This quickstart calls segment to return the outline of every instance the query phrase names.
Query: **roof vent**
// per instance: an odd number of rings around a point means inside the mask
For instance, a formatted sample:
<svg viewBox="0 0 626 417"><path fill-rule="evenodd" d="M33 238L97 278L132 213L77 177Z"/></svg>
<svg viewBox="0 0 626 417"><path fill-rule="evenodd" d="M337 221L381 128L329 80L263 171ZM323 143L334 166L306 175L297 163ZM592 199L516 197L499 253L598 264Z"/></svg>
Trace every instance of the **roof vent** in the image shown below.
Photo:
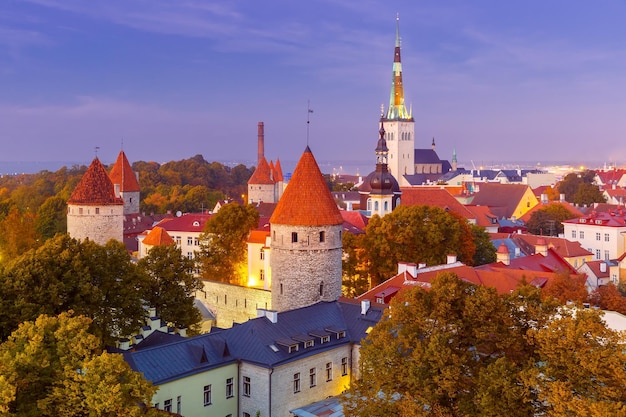
<svg viewBox="0 0 626 417"><path fill-rule="evenodd" d="M361 303L361 313L362 315L366 315L371 305L371 304L370 300L362 300Z"/></svg>

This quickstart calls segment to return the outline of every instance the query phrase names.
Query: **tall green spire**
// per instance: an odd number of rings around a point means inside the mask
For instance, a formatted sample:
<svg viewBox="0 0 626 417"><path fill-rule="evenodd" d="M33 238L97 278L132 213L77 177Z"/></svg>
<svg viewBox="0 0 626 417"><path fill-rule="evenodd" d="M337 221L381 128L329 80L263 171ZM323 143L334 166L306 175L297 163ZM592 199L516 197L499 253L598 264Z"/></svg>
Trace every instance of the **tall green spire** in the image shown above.
<svg viewBox="0 0 626 417"><path fill-rule="evenodd" d="M396 36L394 54L394 58L392 74L392 84L390 96L390 101L386 117L389 120L411 120L412 116L405 106L404 101L404 92L402 78L402 70L400 49L399 16L396 17Z"/></svg>

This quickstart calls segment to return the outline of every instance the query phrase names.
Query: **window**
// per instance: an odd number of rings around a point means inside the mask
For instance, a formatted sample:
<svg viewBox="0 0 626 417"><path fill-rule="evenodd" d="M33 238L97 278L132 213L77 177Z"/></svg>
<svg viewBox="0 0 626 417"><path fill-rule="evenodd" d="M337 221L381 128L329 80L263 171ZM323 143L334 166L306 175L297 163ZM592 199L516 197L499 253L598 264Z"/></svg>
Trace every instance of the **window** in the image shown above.
<svg viewBox="0 0 626 417"><path fill-rule="evenodd" d="M574 238L575 240L576 236L576 230L572 230L572 238Z"/></svg>
<svg viewBox="0 0 626 417"><path fill-rule="evenodd" d="M326 343L330 341L330 336L328 335L324 335L326 336L321 336L320 341L321 344Z"/></svg>
<svg viewBox="0 0 626 417"><path fill-rule="evenodd" d="M310 387L315 387L317 378L316 377L316 368L314 367L315 368L310 368L309 373L309 377Z"/></svg>
<svg viewBox="0 0 626 417"><path fill-rule="evenodd" d="M226 381L226 398L230 398L234 396L234 383L233 378L228 378Z"/></svg>
<svg viewBox="0 0 626 417"><path fill-rule="evenodd" d="M606 260L610 260L609 250L605 250L604 253L604 259Z"/></svg>
<svg viewBox="0 0 626 417"><path fill-rule="evenodd" d="M243 413L243 417L251 417L250 413L244 412Z"/></svg>
<svg viewBox="0 0 626 417"><path fill-rule="evenodd" d="M83 208L79 208L79 214L82 215L83 213Z"/></svg>
<svg viewBox="0 0 626 417"><path fill-rule="evenodd" d="M313 347L314 345L314 341L312 340L306 340L304 343L304 348L306 348Z"/></svg>
<svg viewBox="0 0 626 417"><path fill-rule="evenodd" d="M605 242L609 242L610 240L610 235L607 233L605 233L604 236L604 240Z"/></svg>
<svg viewBox="0 0 626 417"><path fill-rule="evenodd" d="M250 397L251 393L251 382L250 377L244 376L243 379L243 395L247 397Z"/></svg>
<svg viewBox="0 0 626 417"><path fill-rule="evenodd" d="M191 252L187 252L187 255L188 259L193 259L193 252L189 251Z"/></svg>
<svg viewBox="0 0 626 417"><path fill-rule="evenodd" d="M265 252L262 247L260 250L260 260L264 260L265 258Z"/></svg>
<svg viewBox="0 0 626 417"><path fill-rule="evenodd" d="M601 259L601 253L600 249L596 249L595 253L596 255L596 259L599 259L597 260Z"/></svg>
<svg viewBox="0 0 626 417"><path fill-rule="evenodd" d="M199 241L198 237L194 237L194 246L199 246Z"/></svg>
<svg viewBox="0 0 626 417"><path fill-rule="evenodd" d="M297 243L298 241L298 236L297 232L292 232L292 243Z"/></svg>
<svg viewBox="0 0 626 417"><path fill-rule="evenodd" d="M166 411L171 412L172 410L172 399L168 399L164 401L164 405L163 410Z"/></svg>
<svg viewBox="0 0 626 417"><path fill-rule="evenodd" d="M283 285L284 284L280 283L280 295L283 295Z"/></svg>
<svg viewBox="0 0 626 417"><path fill-rule="evenodd" d="M97 206L95 209L95 214L100 214L99 208Z"/></svg>
<svg viewBox="0 0 626 417"><path fill-rule="evenodd" d="M175 236L175 239L174 239L176 243L176 244L180 246L181 242L181 236Z"/></svg>
<svg viewBox="0 0 626 417"><path fill-rule="evenodd" d="M208 385L204 386L203 394L204 402L204 406L205 406L211 405L211 385Z"/></svg>
<svg viewBox="0 0 626 417"><path fill-rule="evenodd" d="M264 269L260 269L259 274L259 279L262 281L264 281Z"/></svg>
<svg viewBox="0 0 626 417"><path fill-rule="evenodd" d="M327 382L332 380L332 362L328 362L327 364L326 362L326 380Z"/></svg>
<svg viewBox="0 0 626 417"><path fill-rule="evenodd" d="M322 281L319 286L319 293L320 297L322 297L324 293L324 284Z"/></svg>
<svg viewBox="0 0 626 417"><path fill-rule="evenodd" d="M177 414L181 414L182 410L182 401L181 396L177 396Z"/></svg>
<svg viewBox="0 0 626 417"><path fill-rule="evenodd" d="M326 232L323 231L319 232L319 239L320 243L326 242L325 241L325 233Z"/></svg>
<svg viewBox="0 0 626 417"><path fill-rule="evenodd" d="M377 212L379 211L379 203L380 202L376 201L374 203L374 211Z"/></svg>
<svg viewBox="0 0 626 417"><path fill-rule="evenodd" d="M596 240L599 241L601 240L601 233L597 232L599 233L596 233Z"/></svg>
<svg viewBox="0 0 626 417"><path fill-rule="evenodd" d="M579 234L580 239L584 239L584 231L580 231Z"/></svg>
<svg viewBox="0 0 626 417"><path fill-rule="evenodd" d="M295 373L293 376L293 390L294 394L300 392L300 373Z"/></svg>
<svg viewBox="0 0 626 417"><path fill-rule="evenodd" d="M341 360L341 364L342 376L346 376L348 373L348 359L347 357L343 357Z"/></svg>
<svg viewBox="0 0 626 417"><path fill-rule="evenodd" d="M193 239L191 236L187 238L187 243L190 247L193 243Z"/></svg>

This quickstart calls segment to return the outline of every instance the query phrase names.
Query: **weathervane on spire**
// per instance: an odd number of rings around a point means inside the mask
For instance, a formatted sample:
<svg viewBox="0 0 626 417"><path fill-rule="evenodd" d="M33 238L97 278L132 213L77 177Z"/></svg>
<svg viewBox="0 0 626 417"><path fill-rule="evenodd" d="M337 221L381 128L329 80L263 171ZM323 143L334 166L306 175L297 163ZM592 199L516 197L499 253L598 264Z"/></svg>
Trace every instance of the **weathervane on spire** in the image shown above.
<svg viewBox="0 0 626 417"><path fill-rule="evenodd" d="M96 159L98 156L98 151L100 148L99 146L95 146L94 150L95 154Z"/></svg>
<svg viewBox="0 0 626 417"><path fill-rule="evenodd" d="M307 100L307 148L309 144L309 134L310 118L310 114L314 112L313 111L310 107L310 100Z"/></svg>

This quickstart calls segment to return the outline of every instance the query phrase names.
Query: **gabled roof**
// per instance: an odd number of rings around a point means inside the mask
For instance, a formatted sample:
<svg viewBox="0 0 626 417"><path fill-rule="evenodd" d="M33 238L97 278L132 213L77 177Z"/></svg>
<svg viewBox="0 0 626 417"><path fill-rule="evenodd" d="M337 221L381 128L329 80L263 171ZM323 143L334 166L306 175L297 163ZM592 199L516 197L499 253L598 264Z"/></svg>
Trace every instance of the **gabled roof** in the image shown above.
<svg viewBox="0 0 626 417"><path fill-rule="evenodd" d="M536 271L541 272L552 272L556 273L561 272L567 272L571 274L576 273L575 269L566 261L552 248L548 248L547 256L536 254L511 259L509 265L506 265L500 262L497 262L476 267L476 269L483 270L490 270L494 271L503 269L512 270Z"/></svg>
<svg viewBox="0 0 626 417"><path fill-rule="evenodd" d="M606 278L610 277L610 269L604 260L594 260L593 261L589 261L583 264L579 269L584 271L585 265L593 275L597 278ZM605 264L605 269L603 272L601 269L601 264Z"/></svg>
<svg viewBox="0 0 626 417"><path fill-rule="evenodd" d="M494 214L508 218L514 214L514 211L526 193L530 189L527 185L521 184L480 183L479 191L474 196L472 200L472 205L489 206Z"/></svg>
<svg viewBox="0 0 626 417"><path fill-rule="evenodd" d="M476 220L476 225L484 227L491 227L498 226L498 219L496 215L492 213L489 207L485 206L465 205L464 207L471 212Z"/></svg>
<svg viewBox="0 0 626 417"><path fill-rule="evenodd" d="M369 219L359 211L349 211L341 210L340 213L345 222L349 223L354 226L364 231L368 223Z"/></svg>
<svg viewBox="0 0 626 417"><path fill-rule="evenodd" d="M446 211L450 211L457 214L466 219L474 219L475 215L451 195L445 188L417 187L401 187L402 195L401 204L406 206L423 205L434 207L438 207Z"/></svg>
<svg viewBox="0 0 626 417"><path fill-rule="evenodd" d="M618 183L621 179L626 173L626 170L622 169L611 169L613 170L600 171L596 171L596 176L599 180L600 184L605 185Z"/></svg>
<svg viewBox="0 0 626 417"><path fill-rule="evenodd" d="M260 230L252 230L249 235L247 241L247 243L258 244L265 244L266 240L266 238L270 235L270 231Z"/></svg>
<svg viewBox="0 0 626 417"><path fill-rule="evenodd" d="M179 217L166 218L159 222L156 226L159 226L169 232L202 232L206 223L212 215L210 214L198 214L190 213L188 214L184 214Z"/></svg>
<svg viewBox="0 0 626 417"><path fill-rule="evenodd" d="M168 245L175 244L175 242L165 229L161 227L157 226L151 230L143 240L142 243L146 245L156 246L163 245Z"/></svg>
<svg viewBox="0 0 626 417"><path fill-rule="evenodd" d="M262 157L257 166L254 172L248 181L248 184L273 184L276 182L272 178L272 170L265 157Z"/></svg>
<svg viewBox="0 0 626 417"><path fill-rule="evenodd" d="M120 184L120 192L139 192L140 190L139 184L135 175L124 152L120 151L117 159L109 174L109 176L113 184Z"/></svg>
<svg viewBox="0 0 626 417"><path fill-rule="evenodd" d="M306 226L339 225L343 224L343 219L311 151L307 146L297 165L289 182L270 219L271 224Z"/></svg>
<svg viewBox="0 0 626 417"><path fill-rule="evenodd" d="M104 167L96 156L92 162L68 200L68 204L87 205L124 205L123 200L115 195L114 187Z"/></svg>
<svg viewBox="0 0 626 417"><path fill-rule="evenodd" d="M590 225L591 226L616 227L621 228L626 227L626 211L621 208L615 211L611 210L607 212L599 212L593 211L584 216L574 219L570 219L563 222L569 224L577 224L580 226Z"/></svg>
<svg viewBox="0 0 626 417"><path fill-rule="evenodd" d="M523 233L516 233L511 235L511 239L514 240L525 254L530 255L535 253L535 248L539 239L543 238L547 243L549 248L553 248L559 255L565 258L588 256L593 254L581 246L580 242L568 240L564 238L545 236L540 236Z"/></svg>

